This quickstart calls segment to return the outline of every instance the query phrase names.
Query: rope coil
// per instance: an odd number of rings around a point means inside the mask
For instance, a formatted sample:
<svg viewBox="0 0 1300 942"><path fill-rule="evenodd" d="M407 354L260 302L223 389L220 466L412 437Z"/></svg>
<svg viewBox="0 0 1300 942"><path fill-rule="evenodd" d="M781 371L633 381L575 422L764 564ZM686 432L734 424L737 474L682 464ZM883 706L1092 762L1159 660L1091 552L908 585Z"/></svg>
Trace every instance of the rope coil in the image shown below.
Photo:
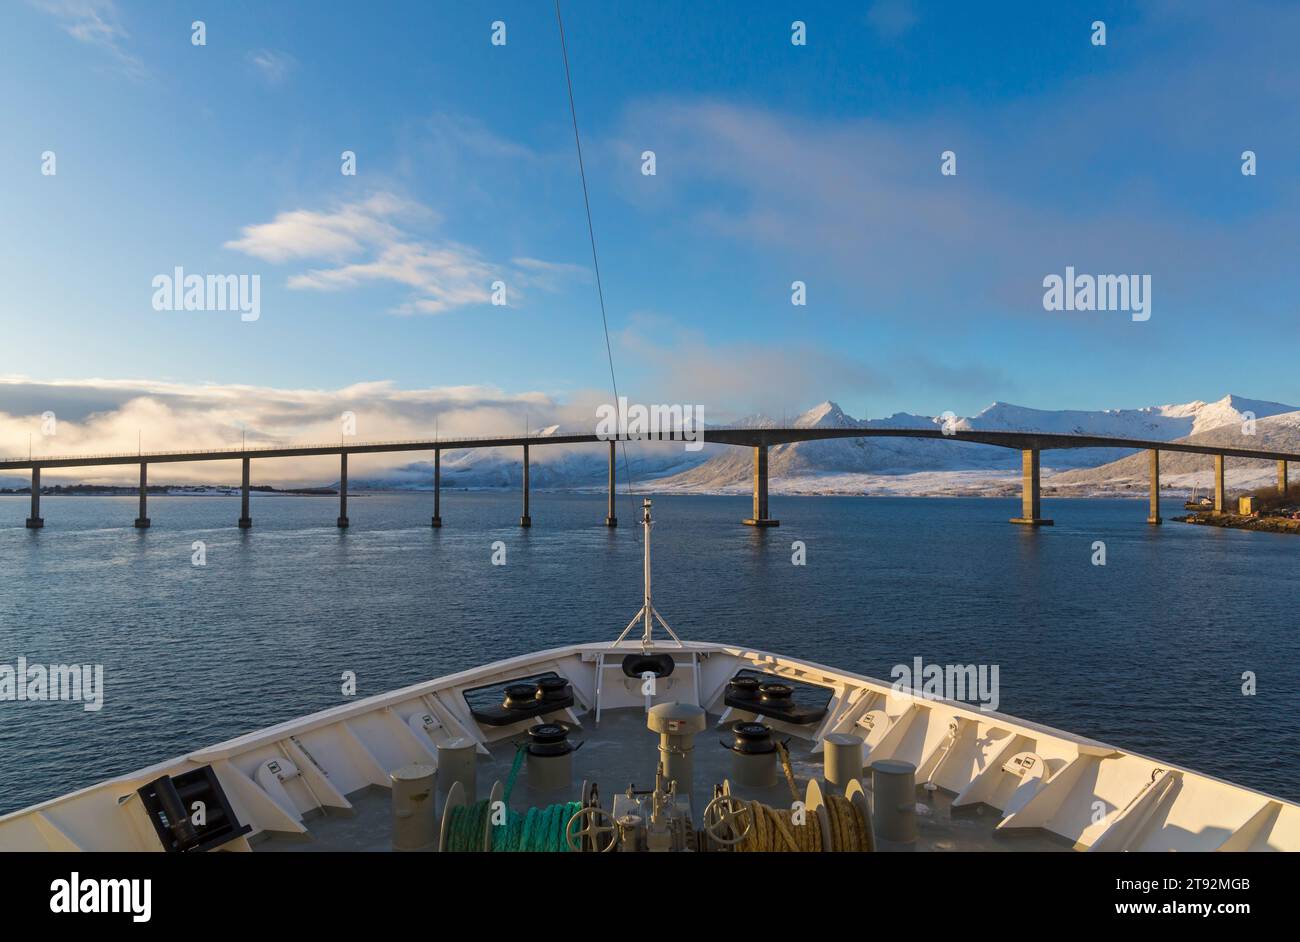
<svg viewBox="0 0 1300 942"><path fill-rule="evenodd" d="M570 818L583 807L579 801L557 803L543 808L533 807L522 813L511 810L508 805L527 747L522 745L518 749L504 789L502 800L505 806L505 823L492 825L492 852L569 852L564 830ZM473 804L452 808L446 850L454 852L482 852L483 838L491 816L491 801L483 800Z"/></svg>
<svg viewBox="0 0 1300 942"><path fill-rule="evenodd" d="M802 809L803 823L795 823L796 812L792 809L773 808L758 801L745 802L753 819L749 834L734 847L738 852L857 852L874 850L870 829L859 807L845 796L832 794L826 797L821 807L829 826L829 846L825 846L818 810ZM786 745L778 742L777 748L784 774L794 802L802 802Z"/></svg>

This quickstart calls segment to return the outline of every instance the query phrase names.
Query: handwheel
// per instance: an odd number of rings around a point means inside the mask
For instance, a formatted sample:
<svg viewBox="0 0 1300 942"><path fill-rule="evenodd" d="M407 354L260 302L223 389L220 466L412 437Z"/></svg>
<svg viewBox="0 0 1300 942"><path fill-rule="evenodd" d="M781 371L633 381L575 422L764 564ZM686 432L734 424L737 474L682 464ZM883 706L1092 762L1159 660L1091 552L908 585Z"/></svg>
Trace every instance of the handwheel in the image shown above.
<svg viewBox="0 0 1300 942"><path fill-rule="evenodd" d="M566 824L565 833L566 842L571 851L582 852L582 840L587 838L598 852L607 852L613 849L617 843L616 836L617 830L615 821L611 814L598 806L589 806L581 809L572 816ZM600 837L607 837L606 846L601 846ZM607 820L609 824L601 824L602 819Z"/></svg>
<svg viewBox="0 0 1300 942"><path fill-rule="evenodd" d="M716 797L706 806L703 816L703 828L710 838L719 844L726 846L738 844L746 838L752 829L753 823L751 810L743 801L729 794L723 794ZM736 836L722 837L724 830Z"/></svg>

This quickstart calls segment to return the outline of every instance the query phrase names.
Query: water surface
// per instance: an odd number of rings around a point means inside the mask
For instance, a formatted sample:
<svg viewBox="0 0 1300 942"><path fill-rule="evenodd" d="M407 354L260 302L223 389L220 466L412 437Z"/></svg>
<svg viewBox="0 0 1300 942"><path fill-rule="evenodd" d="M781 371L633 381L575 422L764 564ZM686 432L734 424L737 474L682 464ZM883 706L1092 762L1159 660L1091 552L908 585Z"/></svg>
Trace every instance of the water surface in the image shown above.
<svg viewBox="0 0 1300 942"><path fill-rule="evenodd" d="M239 498L151 497L152 530L136 531L134 498L43 498L43 531L24 529L28 498L0 498L0 663L103 663L107 702L98 714L69 703L0 703L0 814L196 748L341 703L340 674L354 670L362 696L564 642L613 640L640 605L641 550L634 501L620 497L621 528L606 530L604 497L534 493L531 530L520 530L517 494L444 492L442 530L430 529L431 495L376 495L350 498L351 529L338 531L336 498L253 495L253 530L238 531ZM1035 532L1010 525L1019 501L984 499L775 498L780 528L764 531L742 527L750 502L738 497L657 498L654 538L656 607L685 638L748 644L888 680L892 665L913 662L998 664L1001 711L1092 737L1295 800L1300 799L1300 615L1296 537L1176 524L1171 502L1164 527L1147 527L1145 501L1046 500L1057 526ZM1242 696L1242 672L1257 673L1258 695ZM806 544L807 566L790 564L795 539ZM195 540L206 546L206 567L191 565ZM1094 541L1105 542L1107 565L1093 566ZM506 566L492 566L493 542L505 544Z"/></svg>

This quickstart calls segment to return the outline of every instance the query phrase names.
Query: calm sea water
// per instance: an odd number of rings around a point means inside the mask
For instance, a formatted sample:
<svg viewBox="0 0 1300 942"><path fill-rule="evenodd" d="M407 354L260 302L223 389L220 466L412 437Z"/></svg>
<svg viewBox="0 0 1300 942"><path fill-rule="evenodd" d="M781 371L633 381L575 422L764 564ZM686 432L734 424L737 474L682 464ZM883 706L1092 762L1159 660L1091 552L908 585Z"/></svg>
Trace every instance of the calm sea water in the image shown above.
<svg viewBox="0 0 1300 942"><path fill-rule="evenodd" d="M430 495L373 495L350 500L351 530L335 529L336 499L253 495L254 530L238 531L238 498L151 497L152 530L136 532L134 498L45 498L43 532L25 531L27 498L0 498L0 663L103 663L107 698L102 712L85 713L77 703L0 703L0 814L187 751L339 703L342 671L356 671L361 696L561 643L614 639L639 606L641 553L634 501L620 497L620 529L604 529L602 497L534 493L532 530L519 530L516 494L446 492L441 531L429 528ZM750 505L739 497L657 498L654 538L657 606L682 637L750 644L881 678L918 655L928 662L1000 665L1001 711L1104 740L1292 799L1300 799L1300 588L1296 537L1167 524L1148 528L1144 501L1044 501L1056 527L1033 532L1009 524L1018 502L980 499L776 498L781 528L762 532L739 525ZM1242 696L1242 672L1257 672L1258 695ZM807 566L791 565L793 540L807 544ZM191 565L195 540L206 543L206 567ZM492 542L506 545L506 566L491 565ZM1106 543L1107 566L1091 565L1096 540Z"/></svg>

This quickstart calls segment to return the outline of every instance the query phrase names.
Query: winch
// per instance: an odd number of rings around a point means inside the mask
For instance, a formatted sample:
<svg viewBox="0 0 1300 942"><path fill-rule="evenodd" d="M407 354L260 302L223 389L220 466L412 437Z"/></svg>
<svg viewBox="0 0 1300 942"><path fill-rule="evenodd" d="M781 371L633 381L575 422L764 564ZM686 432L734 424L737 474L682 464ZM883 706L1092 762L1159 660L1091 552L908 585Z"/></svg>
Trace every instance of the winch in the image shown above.
<svg viewBox="0 0 1300 942"><path fill-rule="evenodd" d="M569 789L572 781L572 756L582 744L574 744L568 741L569 728L559 723L545 723L532 726L528 731L529 741L525 747L527 776L529 787L538 792L549 792Z"/></svg>
<svg viewBox="0 0 1300 942"><path fill-rule="evenodd" d="M732 726L734 740L732 744L720 743L732 751L732 775L737 783L748 787L763 788L773 786L776 781L777 759L777 748L770 729L766 724L755 722L738 722Z"/></svg>

